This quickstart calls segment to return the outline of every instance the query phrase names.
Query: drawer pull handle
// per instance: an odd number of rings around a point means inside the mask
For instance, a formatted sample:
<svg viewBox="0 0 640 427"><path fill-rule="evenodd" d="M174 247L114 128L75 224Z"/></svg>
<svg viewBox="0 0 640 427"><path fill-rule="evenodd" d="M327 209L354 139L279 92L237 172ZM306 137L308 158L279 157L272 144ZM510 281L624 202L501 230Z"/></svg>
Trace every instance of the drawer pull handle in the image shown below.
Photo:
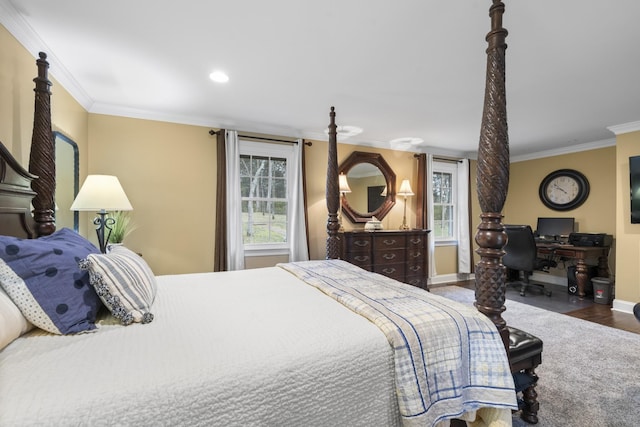
<svg viewBox="0 0 640 427"><path fill-rule="evenodd" d="M421 270L422 268L419 266L412 266L410 267L411 271L416 272Z"/></svg>
<svg viewBox="0 0 640 427"><path fill-rule="evenodd" d="M396 240L394 239L389 240L385 239L384 241L383 239L383 243L386 245L394 245L396 242Z"/></svg>
<svg viewBox="0 0 640 427"><path fill-rule="evenodd" d="M360 241L356 240L358 241L354 241L354 245L361 247L364 247L368 245L368 241Z"/></svg>
<svg viewBox="0 0 640 427"><path fill-rule="evenodd" d="M422 256L422 253L421 252L417 252L412 255L413 257L414 258L418 258Z"/></svg>
<svg viewBox="0 0 640 427"><path fill-rule="evenodd" d="M383 272L383 273L387 274L391 274L395 273L396 269L394 268L386 268L382 270Z"/></svg>
<svg viewBox="0 0 640 427"><path fill-rule="evenodd" d="M370 258L367 256L355 256L354 259L359 262L363 262L368 260Z"/></svg>
<svg viewBox="0 0 640 427"><path fill-rule="evenodd" d="M391 260L395 259L396 255L397 254L391 253L385 253L384 255L383 253L383 258L385 258L387 260Z"/></svg>
<svg viewBox="0 0 640 427"><path fill-rule="evenodd" d="M412 239L411 242L412 244L416 244L416 245L422 242L422 239L420 238L415 238L417 239Z"/></svg>

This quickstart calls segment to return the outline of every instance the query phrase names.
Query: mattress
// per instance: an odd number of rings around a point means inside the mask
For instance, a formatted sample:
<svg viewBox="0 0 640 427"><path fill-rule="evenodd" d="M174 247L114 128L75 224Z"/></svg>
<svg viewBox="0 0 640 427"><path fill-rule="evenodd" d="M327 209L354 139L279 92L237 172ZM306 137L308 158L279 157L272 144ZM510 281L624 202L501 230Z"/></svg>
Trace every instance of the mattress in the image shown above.
<svg viewBox="0 0 640 427"><path fill-rule="evenodd" d="M59 336L33 330L0 351L0 426L49 426L86 425L97 426L154 425L261 426L398 425L400 420L394 386L392 349L385 337L375 325L279 268L273 267L246 271L165 276L158 276L158 292L152 311L155 317L152 323L121 326L112 317L104 315L96 332L72 336Z"/></svg>

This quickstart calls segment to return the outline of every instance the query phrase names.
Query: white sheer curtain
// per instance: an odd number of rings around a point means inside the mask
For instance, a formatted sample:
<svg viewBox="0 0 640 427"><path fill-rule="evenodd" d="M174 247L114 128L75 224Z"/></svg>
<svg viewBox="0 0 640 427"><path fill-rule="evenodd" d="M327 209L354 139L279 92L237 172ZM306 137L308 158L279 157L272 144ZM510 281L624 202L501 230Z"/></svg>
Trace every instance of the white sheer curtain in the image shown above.
<svg viewBox="0 0 640 427"><path fill-rule="evenodd" d="M292 178L291 182L292 188L292 194L290 210L289 251L289 262L304 261L309 260L308 251L308 246L306 230L303 177L302 158L304 147L303 139L299 139L297 144L293 144L293 161L291 166L292 174Z"/></svg>
<svg viewBox="0 0 640 427"><path fill-rule="evenodd" d="M456 204L457 208L458 252L458 273L471 273L471 249L470 240L469 217L469 160L465 159L457 163L457 199Z"/></svg>
<svg viewBox="0 0 640 427"><path fill-rule="evenodd" d="M242 232L241 215L237 214L242 211L235 204L239 202L241 192L240 187L240 164L239 143L237 131L225 130L225 137L226 157L227 179L227 208L227 266L229 271L244 269L244 248L242 238Z"/></svg>
<svg viewBox="0 0 640 427"><path fill-rule="evenodd" d="M437 274L435 263L435 238L433 234L435 227L434 221L433 196L433 154L427 154L426 159L426 166L425 183L428 211L427 228L432 231L429 236L428 243L428 261L429 277L434 278Z"/></svg>

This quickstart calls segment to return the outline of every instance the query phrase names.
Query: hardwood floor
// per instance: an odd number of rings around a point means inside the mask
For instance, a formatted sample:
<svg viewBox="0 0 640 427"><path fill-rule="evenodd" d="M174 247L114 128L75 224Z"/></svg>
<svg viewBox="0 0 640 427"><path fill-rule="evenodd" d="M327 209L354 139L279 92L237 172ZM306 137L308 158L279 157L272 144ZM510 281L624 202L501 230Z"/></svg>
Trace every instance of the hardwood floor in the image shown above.
<svg viewBox="0 0 640 427"><path fill-rule="evenodd" d="M602 304L594 302L590 295L580 300L577 296L568 294L565 287L551 285L547 285L547 289L552 291L552 295L549 297L534 291L529 292L525 297L520 296L518 290L514 288L508 288L506 298L520 302L596 323L607 326L635 333L640 334L640 323L633 314L619 312L611 309L611 305ZM475 289L475 281L465 281L456 283L457 286L473 289Z"/></svg>
<svg viewBox="0 0 640 427"><path fill-rule="evenodd" d="M593 304L592 306L568 312L564 314L574 317L579 318L623 330L640 334L640 322L632 314L624 313L612 310L610 305L598 304Z"/></svg>

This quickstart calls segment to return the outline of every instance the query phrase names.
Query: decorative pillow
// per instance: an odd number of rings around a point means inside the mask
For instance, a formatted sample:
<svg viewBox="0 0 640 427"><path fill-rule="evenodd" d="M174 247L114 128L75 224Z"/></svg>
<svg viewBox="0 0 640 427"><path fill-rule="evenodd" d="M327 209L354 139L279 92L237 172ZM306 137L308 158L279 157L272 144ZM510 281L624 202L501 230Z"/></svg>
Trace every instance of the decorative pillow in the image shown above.
<svg viewBox="0 0 640 427"><path fill-rule="evenodd" d="M153 314L149 312L156 295L157 289L155 276L147 264L140 256L123 246L112 246L108 254L91 254L79 263L81 268L89 271L90 282L104 303L115 317L119 319L123 325L128 325L133 322L150 323L153 319Z"/></svg>
<svg viewBox="0 0 640 427"><path fill-rule="evenodd" d="M28 321L22 314L17 306L12 301L4 291L0 287L0 350L1 350L14 340L34 327ZM5 268L8 268L4 262L0 260L0 263L4 264Z"/></svg>
<svg viewBox="0 0 640 427"><path fill-rule="evenodd" d="M0 236L0 257L4 262L0 264L0 284L25 317L36 326L49 332L60 334L76 333L96 329L95 322L97 313L102 304L94 289L89 284L88 273L81 271L77 265L78 261L91 253L99 253L94 245L72 230L64 228L51 235L34 239L22 239L6 236Z"/></svg>

